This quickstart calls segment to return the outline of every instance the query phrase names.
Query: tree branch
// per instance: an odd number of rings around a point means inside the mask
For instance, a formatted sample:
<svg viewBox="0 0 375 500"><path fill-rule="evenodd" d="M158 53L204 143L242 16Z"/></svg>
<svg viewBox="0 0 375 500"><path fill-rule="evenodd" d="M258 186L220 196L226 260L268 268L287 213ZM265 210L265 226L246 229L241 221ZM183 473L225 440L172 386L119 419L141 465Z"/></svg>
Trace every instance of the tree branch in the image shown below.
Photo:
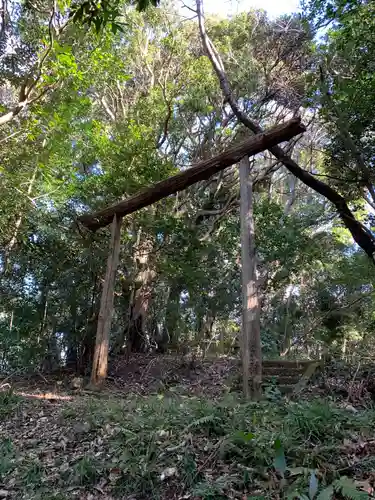
<svg viewBox="0 0 375 500"><path fill-rule="evenodd" d="M338 192L303 169L277 145L268 149L286 168L306 185L326 198L333 203L344 225L350 232L354 240L366 253L374 265L375 263L375 239L361 223L357 221L349 208L345 199ZM205 29L202 4L202 0L196 0L199 28L203 45L209 59L218 78L225 100L230 106L233 112L239 121L254 133L258 134L262 132L262 128L255 121L251 119L240 109L231 89L222 61L219 55L208 36Z"/></svg>
<svg viewBox="0 0 375 500"><path fill-rule="evenodd" d="M42 74L42 69L45 62L53 47L53 22L56 12L56 7L54 3L48 24L49 40L49 44L42 56L34 68L36 71L36 76L31 80L30 76L27 77L21 86L19 94L19 102L9 111L0 117L0 126L5 124L11 121L25 109L29 105L39 100L49 91L55 87L54 85L48 85L34 97L31 96L41 78ZM66 27L67 23L66 22L59 32L60 33Z"/></svg>
<svg viewBox="0 0 375 500"><path fill-rule="evenodd" d="M295 118L286 123L275 127L268 131L250 138L232 147L213 158L204 160L190 168L155 184L130 198L92 214L86 214L79 217L80 222L90 229L94 231L111 223L114 216L122 217L185 189L190 186L196 183L209 178L213 175L236 163L246 155L251 156L267 149L270 145L285 141L298 134L304 132L304 127L300 122L300 118Z"/></svg>
<svg viewBox="0 0 375 500"><path fill-rule="evenodd" d="M321 87L322 92L325 96L325 98L338 131L347 149L351 152L355 159L358 167L362 173L367 183L370 182L371 173L365 164L363 156L357 147L351 135L347 126L347 121L333 101L332 96L328 88L328 87L322 66L319 66Z"/></svg>

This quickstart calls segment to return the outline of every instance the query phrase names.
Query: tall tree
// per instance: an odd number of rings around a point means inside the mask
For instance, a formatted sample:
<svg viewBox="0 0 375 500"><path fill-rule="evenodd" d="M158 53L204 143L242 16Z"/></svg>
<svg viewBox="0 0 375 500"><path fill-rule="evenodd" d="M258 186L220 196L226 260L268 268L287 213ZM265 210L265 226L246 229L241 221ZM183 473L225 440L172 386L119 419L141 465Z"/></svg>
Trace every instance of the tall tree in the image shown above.
<svg viewBox="0 0 375 500"><path fill-rule="evenodd" d="M342 221L350 232L354 240L366 253L373 263L375 263L375 239L371 232L358 220L350 209L346 200L340 193L327 184L318 179L302 168L289 156L284 152L280 146L277 146L269 150L291 173L308 186L313 189L333 203ZM197 0L196 4L200 31L203 45L207 55L211 62L214 70L217 75L223 94L225 100L230 106L237 119L253 132L258 133L262 133L262 128L241 109L233 93L219 53L208 36L206 30L204 22L202 4L202 0Z"/></svg>

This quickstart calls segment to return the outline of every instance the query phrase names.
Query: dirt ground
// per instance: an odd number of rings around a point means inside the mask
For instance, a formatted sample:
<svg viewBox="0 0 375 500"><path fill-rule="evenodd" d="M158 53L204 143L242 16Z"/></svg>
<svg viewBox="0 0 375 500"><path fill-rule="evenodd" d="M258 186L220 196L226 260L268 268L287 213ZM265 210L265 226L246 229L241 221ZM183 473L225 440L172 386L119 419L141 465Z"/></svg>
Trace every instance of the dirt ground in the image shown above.
<svg viewBox="0 0 375 500"><path fill-rule="evenodd" d="M285 456L290 467L291 487L307 492L308 486L307 473L313 466L323 487L342 475L348 475L359 492L367 494L358 498L372 498L375 479L375 437L373 433L375 417L371 392L372 370L335 366L326 368L309 382L298 395L291 394L285 399L273 384L265 392L265 400L257 404L242 402L238 392L239 364L238 358L224 357L201 360L171 355L133 355L127 363L122 357L111 361L107 382L101 391L89 391L86 384L90 381L65 370L52 374L12 375L0 378L0 497L14 500L115 500L144 500L148 499L177 500L259 499L272 500L286 498L280 477L275 470L273 442L280 435L285 442ZM338 483L336 494L326 498L344 500ZM283 379L294 364L286 361ZM271 374L280 370L277 361L272 364ZM248 432L249 426L255 428L255 434Z"/></svg>
<svg viewBox="0 0 375 500"><path fill-rule="evenodd" d="M142 395L169 390L188 395L206 395L213 398L230 391L239 366L238 358L226 357L197 360L173 355L133 354L127 362L124 358L118 358L111 361L109 369L109 375L103 388L102 394L135 394ZM12 374L0 379L0 385L5 389L11 386L15 392L36 397L59 395L59 397L67 397L80 391L84 391L89 382L88 378L78 377L72 371L62 370L52 374L37 373L20 375Z"/></svg>

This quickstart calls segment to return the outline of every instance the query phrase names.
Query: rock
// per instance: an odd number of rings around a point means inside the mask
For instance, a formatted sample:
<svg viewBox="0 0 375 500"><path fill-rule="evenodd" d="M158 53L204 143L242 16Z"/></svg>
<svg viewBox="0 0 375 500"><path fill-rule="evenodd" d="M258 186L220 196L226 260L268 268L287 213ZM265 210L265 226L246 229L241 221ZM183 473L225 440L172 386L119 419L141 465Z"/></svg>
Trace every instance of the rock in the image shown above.
<svg viewBox="0 0 375 500"><path fill-rule="evenodd" d="M165 469L160 476L160 480L163 481L169 478L177 475L177 469L174 467L169 467Z"/></svg>
<svg viewBox="0 0 375 500"><path fill-rule="evenodd" d="M89 432L91 428L90 424L87 422L77 422L73 427L73 432L77 435L85 434Z"/></svg>
<svg viewBox="0 0 375 500"><path fill-rule="evenodd" d="M74 377L71 381L70 386L72 389L77 390L82 389L83 385L83 378L81 377Z"/></svg>
<svg viewBox="0 0 375 500"><path fill-rule="evenodd" d="M162 429L160 430L158 430L157 433L156 433L159 438L161 438L169 436L169 432Z"/></svg>

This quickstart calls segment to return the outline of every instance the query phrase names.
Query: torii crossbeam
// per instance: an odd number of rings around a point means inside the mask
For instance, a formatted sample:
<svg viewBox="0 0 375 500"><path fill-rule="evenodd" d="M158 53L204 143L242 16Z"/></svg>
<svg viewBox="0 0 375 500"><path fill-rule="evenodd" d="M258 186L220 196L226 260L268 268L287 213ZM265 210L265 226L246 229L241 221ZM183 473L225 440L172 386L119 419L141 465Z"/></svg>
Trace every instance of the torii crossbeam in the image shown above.
<svg viewBox="0 0 375 500"><path fill-rule="evenodd" d="M251 156L273 147L282 142L287 141L306 130L299 117L294 118L286 123L276 126L261 134L254 135L240 143L229 148L222 153L208 160L201 161L187 170L161 181L133 196L96 212L78 217L79 222L91 230L95 231L112 223L111 230L111 242L101 300L97 329L95 350L91 378L91 384L97 386L105 380L107 372L109 337L113 308L115 277L119 259L121 222L123 217L140 209L178 192L200 181L204 180L238 162L245 156Z"/></svg>
<svg viewBox="0 0 375 500"><path fill-rule="evenodd" d="M200 181L207 179L218 172L238 162L245 156L252 156L290 139L306 130L299 117L294 118L283 124L274 127L264 133L255 135L229 148L224 152L210 159L202 161L184 171L157 183L150 187L127 199L93 213L80 216L78 220L89 229L94 231L111 223L115 215L122 217L154 203L166 197L176 193Z"/></svg>

